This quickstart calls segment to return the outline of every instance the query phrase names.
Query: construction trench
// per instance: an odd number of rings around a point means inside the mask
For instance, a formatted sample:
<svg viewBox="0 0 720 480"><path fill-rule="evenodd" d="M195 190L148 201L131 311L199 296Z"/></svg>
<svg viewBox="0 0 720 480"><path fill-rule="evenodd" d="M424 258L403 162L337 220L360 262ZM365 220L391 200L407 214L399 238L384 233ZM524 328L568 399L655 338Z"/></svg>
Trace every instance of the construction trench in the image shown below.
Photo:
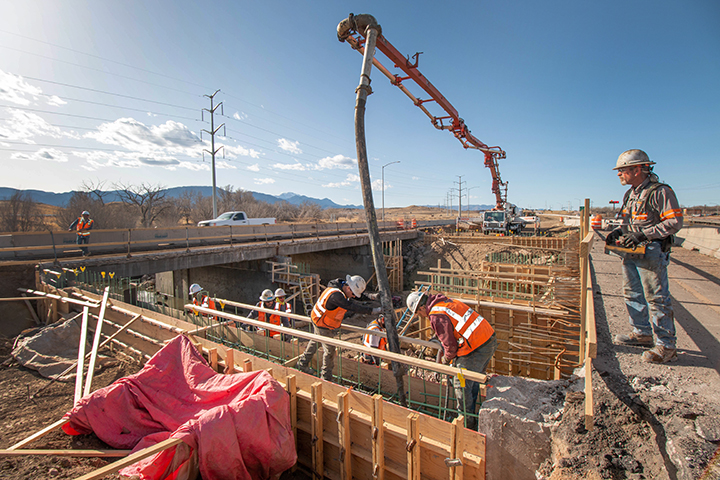
<svg viewBox="0 0 720 480"><path fill-rule="evenodd" d="M549 422L560 415L566 391L586 389L585 428L592 429L592 386L572 374L589 370L595 352L593 308L587 254L592 235L585 222L580 229L561 237L489 237L469 234L443 235L425 234L419 245L504 244L505 254L490 253L473 269L462 269L447 262L414 272L416 287L464 301L491 322L497 334L498 348L485 376L436 363L436 348L428 325L404 312L403 249L399 242L383 245L393 295L401 296L403 308L397 308L402 355L363 347L361 340L370 317L345 321L338 340L321 339L339 347L332 383L293 369L308 339L314 338L306 308L311 308L322 288L319 275L300 271L287 259L267 264L266 274L274 287L283 287L295 303L295 313L287 315L296 329L272 328L281 334L273 338L236 327L240 325L263 326L245 316L255 305L216 297L217 311L194 306L163 292L143 293L137 282L67 270L39 270L36 291L40 321L49 325L82 313L81 301L91 303L87 339L94 335L105 289L110 299L103 314L102 339L110 339L114 353L144 363L177 335L186 336L215 372L229 374L265 370L288 393L298 471L320 478L534 478L538 466L550 456ZM481 382L482 407L476 412L457 412L451 378L459 373ZM403 363L407 370L403 378L407 407L399 405L395 378L387 366L368 365L358 360L362 352ZM98 471L93 479L127 466L127 458ZM464 429L464 419L477 414L480 432ZM21 442L10 447L17 454L27 447ZM317 373L319 352L311 365ZM525 256L511 253L521 248Z"/></svg>

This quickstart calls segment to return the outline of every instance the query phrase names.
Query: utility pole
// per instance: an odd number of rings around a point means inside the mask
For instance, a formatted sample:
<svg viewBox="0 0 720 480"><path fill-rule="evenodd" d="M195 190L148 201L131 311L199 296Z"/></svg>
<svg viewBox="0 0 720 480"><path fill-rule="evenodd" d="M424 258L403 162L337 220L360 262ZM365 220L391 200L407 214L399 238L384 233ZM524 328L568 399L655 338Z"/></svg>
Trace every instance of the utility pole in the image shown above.
<svg viewBox="0 0 720 480"><path fill-rule="evenodd" d="M459 181L457 182L453 182L458 184L458 196L459 200L458 213L458 220L461 216L461 209L462 189L462 184L468 182L464 182L460 179L462 179L462 175L458 175Z"/></svg>
<svg viewBox="0 0 720 480"><path fill-rule="evenodd" d="M214 98L216 94L220 92L219 88L211 95L203 95L210 99L210 109L202 109L203 115L203 121L204 119L204 111L208 111L210 114L211 131L203 130L201 131L208 133L211 137L211 150L202 150L211 154L212 160L211 171L212 169L212 189L213 211L213 218L218 218L217 207L216 184L215 155L223 148L222 146L215 150L215 135L220 128L225 126L224 122L216 128L214 126L214 113L217 108L223 106L222 102L221 102L214 106ZM224 113L222 109L220 113Z"/></svg>

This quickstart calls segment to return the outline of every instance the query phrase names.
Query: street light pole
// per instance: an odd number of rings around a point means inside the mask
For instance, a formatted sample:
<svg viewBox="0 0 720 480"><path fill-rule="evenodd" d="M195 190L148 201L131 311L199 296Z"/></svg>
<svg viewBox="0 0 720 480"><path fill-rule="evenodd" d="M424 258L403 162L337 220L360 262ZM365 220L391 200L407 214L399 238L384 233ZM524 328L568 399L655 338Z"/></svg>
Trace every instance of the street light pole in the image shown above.
<svg viewBox="0 0 720 480"><path fill-rule="evenodd" d="M384 195L384 168L389 165L397 163L402 163L399 161L395 161L387 164L383 165L381 169L382 185L381 190L382 188L382 220L384 223L385 219L384 216L385 212Z"/></svg>

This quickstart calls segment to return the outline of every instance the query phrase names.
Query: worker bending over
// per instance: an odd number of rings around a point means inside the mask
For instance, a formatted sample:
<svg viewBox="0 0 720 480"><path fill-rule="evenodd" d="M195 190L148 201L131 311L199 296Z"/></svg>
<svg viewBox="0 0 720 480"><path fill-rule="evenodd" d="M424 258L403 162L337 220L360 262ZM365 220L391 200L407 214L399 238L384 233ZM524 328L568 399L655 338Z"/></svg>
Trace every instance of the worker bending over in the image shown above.
<svg viewBox="0 0 720 480"><path fill-rule="evenodd" d="M441 362L479 373L484 373L497 347L496 335L493 328L486 319L462 302L449 299L441 294L429 295L423 292L412 292L407 299L407 306L410 311L424 318L429 318L431 327L442 344L444 351ZM467 428L477 430L477 419L475 415L476 402L479 392L479 383L465 378L463 387L460 378L456 377L453 380L459 413L465 414Z"/></svg>
<svg viewBox="0 0 720 480"><path fill-rule="evenodd" d="M251 310L247 317L249 319L256 319L262 322L271 323L277 325L281 325L280 317L279 316L264 312L255 310ZM269 289L264 289L259 298L260 301L256 304L256 307L261 307L267 309L274 309L275 294ZM262 328L247 327L251 331L256 330L258 334L262 335L271 336L275 334L279 334L279 332L270 332L269 334Z"/></svg>
<svg viewBox="0 0 720 480"><path fill-rule="evenodd" d="M347 275L345 280L337 279L328 282L328 286L319 297L311 313L311 317L315 334L332 338L336 336L346 312L350 311L362 314L377 314L381 312L381 307L369 308L350 300L361 297L366 287L366 282L362 277L357 275L353 276ZM331 382L336 348L323 342L322 346L324 351L320 377ZM312 373L309 365L317 350L319 345L317 341L311 340L308 344L305 351L299 358L296 368L305 373Z"/></svg>
<svg viewBox="0 0 720 480"><path fill-rule="evenodd" d="M369 348L376 348L382 350L387 350L387 339L378 335L366 334L363 337L363 344ZM376 331L385 332L385 319L383 314L376 319L370 322L366 327L366 329ZM362 358L363 363L374 365L381 365L381 358L370 354L371 353L363 353Z"/></svg>

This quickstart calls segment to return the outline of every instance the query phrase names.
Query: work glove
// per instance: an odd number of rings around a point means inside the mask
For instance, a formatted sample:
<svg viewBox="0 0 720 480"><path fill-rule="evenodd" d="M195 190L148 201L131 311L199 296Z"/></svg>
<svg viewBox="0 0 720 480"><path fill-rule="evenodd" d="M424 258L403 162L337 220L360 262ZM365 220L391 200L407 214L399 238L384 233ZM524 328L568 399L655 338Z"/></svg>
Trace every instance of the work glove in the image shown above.
<svg viewBox="0 0 720 480"><path fill-rule="evenodd" d="M639 244L648 240L646 236L643 232L631 232L620 238L620 243L622 247L629 248L634 248L639 245Z"/></svg>
<svg viewBox="0 0 720 480"><path fill-rule="evenodd" d="M378 300L380 296L380 293L375 292L377 293L372 293L366 294L367 298L372 301Z"/></svg>
<svg viewBox="0 0 720 480"><path fill-rule="evenodd" d="M382 312L382 308L380 307L376 307L372 309L372 315L376 315L381 313Z"/></svg>
<svg viewBox="0 0 720 480"><path fill-rule="evenodd" d="M615 246L616 245L616 241L622 236L622 230L621 228L617 228L608 234L606 238L606 244L609 245Z"/></svg>

